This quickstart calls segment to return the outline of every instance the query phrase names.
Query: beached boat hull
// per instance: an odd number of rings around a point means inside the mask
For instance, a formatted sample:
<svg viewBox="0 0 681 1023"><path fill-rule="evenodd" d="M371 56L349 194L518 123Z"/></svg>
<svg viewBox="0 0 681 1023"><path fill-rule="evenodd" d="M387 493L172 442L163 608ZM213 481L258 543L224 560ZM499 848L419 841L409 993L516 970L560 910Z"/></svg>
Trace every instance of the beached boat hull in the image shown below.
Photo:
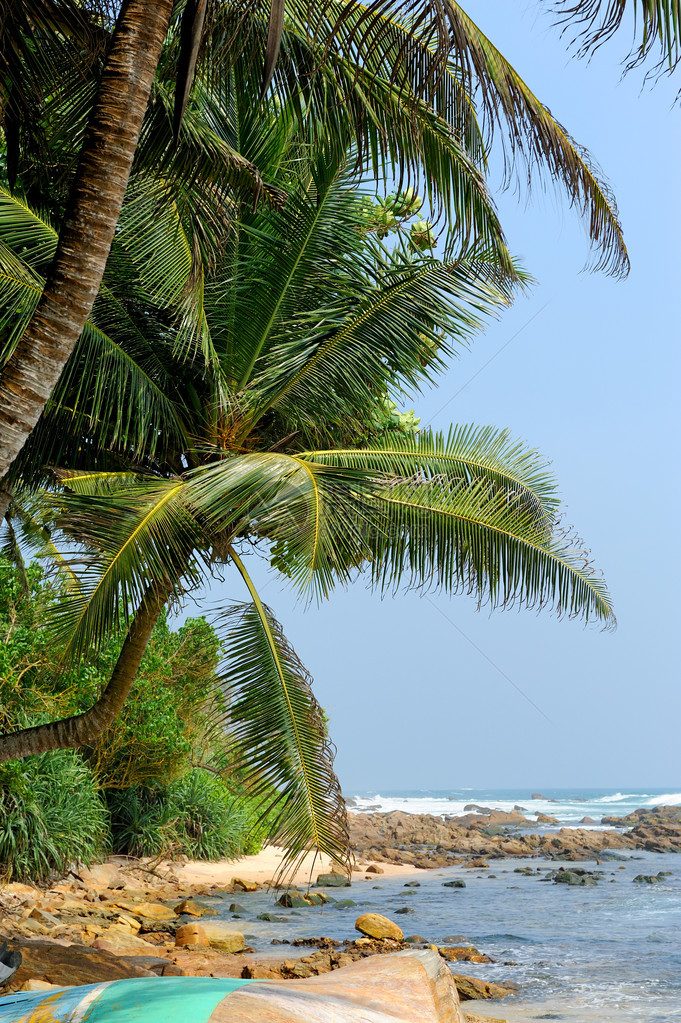
<svg viewBox="0 0 681 1023"><path fill-rule="evenodd" d="M298 981L250 981L215 978L137 978L43 993L21 993L0 999L0 1023L415 1023L465 1023L450 971L435 952L406 952L372 957L326 975Z"/></svg>

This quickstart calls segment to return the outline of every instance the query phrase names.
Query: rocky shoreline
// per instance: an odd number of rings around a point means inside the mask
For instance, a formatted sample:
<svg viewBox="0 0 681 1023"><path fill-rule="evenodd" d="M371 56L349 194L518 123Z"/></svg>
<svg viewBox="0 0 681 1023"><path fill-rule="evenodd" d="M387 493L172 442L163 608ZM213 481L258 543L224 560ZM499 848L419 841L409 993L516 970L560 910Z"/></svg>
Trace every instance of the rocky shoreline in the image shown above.
<svg viewBox="0 0 681 1023"><path fill-rule="evenodd" d="M404 936L397 924L376 914L364 914L354 923L359 936L339 942L324 937L293 940L284 957L269 957L248 947L237 922L251 893L264 889L262 884L233 876L231 884L183 884L171 865L161 870L148 863L118 857L88 869L78 869L48 888L12 883L0 887L0 936L24 957L20 967L0 993L145 976L200 976L284 979L317 976L369 956L417 947L435 949L446 962L488 963L484 951L448 939L435 945L420 935ZM350 815L352 840L366 880L384 873L380 863L403 863L429 869L455 865L474 868L486 867L482 858L533 857L567 860L601 860L620 851L681 852L681 807L661 807L603 821L617 825L618 830L600 831L569 827L538 834L520 810L507 814L480 807L466 818L446 819L398 812ZM277 894L282 908L321 904L342 899L346 878L334 873L320 878L312 891L291 887ZM454 974L460 999L499 998L512 993L515 986L491 984L467 975ZM556 883L586 885L598 882L595 873L578 868L551 872ZM212 897L228 900L233 922L216 922ZM276 905L271 913L262 914L258 919L277 922ZM641 875L633 880L652 883L660 878ZM445 886L466 886L462 880L446 881Z"/></svg>
<svg viewBox="0 0 681 1023"><path fill-rule="evenodd" d="M536 857L574 861L599 860L618 850L643 850L662 853L681 852L681 807L675 806L638 809L626 817L603 817L601 824L623 830L596 830L589 828L562 827L556 830L538 832L533 830L559 825L557 818L536 813L535 820L526 817L520 808L510 812L480 808L464 817L451 818L401 812L349 814L351 843L358 857L376 862L409 864L424 870L467 863L471 857L499 858Z"/></svg>

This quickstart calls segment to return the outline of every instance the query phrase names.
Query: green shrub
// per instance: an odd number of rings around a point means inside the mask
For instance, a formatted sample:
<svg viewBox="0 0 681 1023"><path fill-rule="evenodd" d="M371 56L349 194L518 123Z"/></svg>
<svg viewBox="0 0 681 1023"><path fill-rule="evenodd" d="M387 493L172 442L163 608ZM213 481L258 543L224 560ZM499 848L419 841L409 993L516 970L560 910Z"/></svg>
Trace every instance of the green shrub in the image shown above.
<svg viewBox="0 0 681 1023"><path fill-rule="evenodd" d="M7 764L0 772L0 870L7 879L38 881L63 873L71 862L89 864L103 856L108 836L108 815L91 770L76 751L58 750Z"/></svg>
<svg viewBox="0 0 681 1023"><path fill-rule="evenodd" d="M233 795L221 777L196 769L166 786L138 787L106 792L111 818L111 830L114 852L136 856L175 856L183 854L195 859L214 860L255 853L261 847L266 831L265 826L258 823L255 805L243 795Z"/></svg>

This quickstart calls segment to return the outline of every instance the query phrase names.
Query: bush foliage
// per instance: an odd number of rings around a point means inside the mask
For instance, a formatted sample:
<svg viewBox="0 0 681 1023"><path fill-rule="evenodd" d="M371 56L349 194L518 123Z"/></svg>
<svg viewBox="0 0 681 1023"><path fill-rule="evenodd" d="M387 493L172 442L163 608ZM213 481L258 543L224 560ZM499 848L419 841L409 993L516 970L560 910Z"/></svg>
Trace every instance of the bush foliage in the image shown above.
<svg viewBox="0 0 681 1023"><path fill-rule="evenodd" d="M205 619L190 619L174 631L164 616L156 626L133 690L121 715L95 745L78 751L61 750L9 763L0 770L0 873L20 879L42 880L64 870L69 861L89 863L109 851L146 856L186 855L193 858L214 859L256 852L266 834L252 801L243 794L236 779L226 780L216 772L228 771L228 745L219 721L225 707L215 674L221 651L217 636ZM0 726L3 730L84 711L95 701L118 656L119 641L112 640L93 658L65 669L60 663L61 651L43 625L48 608L62 597L35 564L24 573L0 556Z"/></svg>

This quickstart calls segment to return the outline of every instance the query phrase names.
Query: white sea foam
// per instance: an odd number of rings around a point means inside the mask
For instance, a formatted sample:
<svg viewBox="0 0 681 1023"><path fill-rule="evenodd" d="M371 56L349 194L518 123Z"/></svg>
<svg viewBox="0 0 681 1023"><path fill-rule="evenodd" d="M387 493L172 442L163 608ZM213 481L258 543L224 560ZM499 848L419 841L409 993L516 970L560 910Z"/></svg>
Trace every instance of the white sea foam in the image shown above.
<svg viewBox="0 0 681 1023"><path fill-rule="evenodd" d="M677 792L678 793L671 793L658 795L650 799L646 805L681 805L681 793Z"/></svg>
<svg viewBox="0 0 681 1023"><path fill-rule="evenodd" d="M624 794L620 792L614 794L601 797L594 802L611 803L615 803L623 801L628 801L634 799L644 799L649 798L648 794L634 793ZM654 797L658 799L662 797Z"/></svg>

